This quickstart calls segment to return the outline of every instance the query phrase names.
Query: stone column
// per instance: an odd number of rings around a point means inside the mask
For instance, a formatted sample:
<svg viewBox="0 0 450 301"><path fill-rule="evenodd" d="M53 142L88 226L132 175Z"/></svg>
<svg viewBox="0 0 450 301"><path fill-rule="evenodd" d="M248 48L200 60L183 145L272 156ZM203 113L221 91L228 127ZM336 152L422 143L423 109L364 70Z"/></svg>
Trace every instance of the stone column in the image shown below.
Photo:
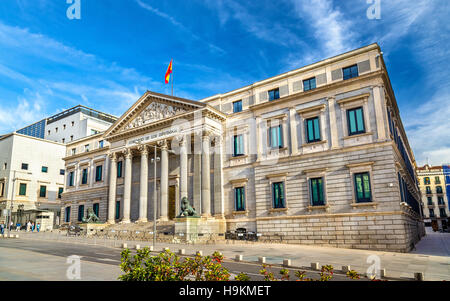
<svg viewBox="0 0 450 301"><path fill-rule="evenodd" d="M180 200L184 197L188 198L188 165L187 144L186 137L183 137L180 142L180 146L179 150L180 152Z"/></svg>
<svg viewBox="0 0 450 301"><path fill-rule="evenodd" d="M148 222L147 217L148 195L148 146L143 145L138 148L141 154L141 160L140 183L140 189L139 210L139 217L137 222Z"/></svg>
<svg viewBox="0 0 450 301"><path fill-rule="evenodd" d="M198 211L201 207L201 191L202 187L201 176L201 167L202 163L201 159L202 155L202 143L201 132L200 134L196 132L194 135L194 152L193 157L194 161L193 174L193 205ZM200 213L199 211L196 212Z"/></svg>
<svg viewBox="0 0 450 301"><path fill-rule="evenodd" d="M125 170L124 189L123 204L124 202L123 211L123 217L121 222L124 223L130 223L131 202L131 198L132 176L132 153L131 149L127 149L124 153L125 157Z"/></svg>
<svg viewBox="0 0 450 301"><path fill-rule="evenodd" d="M116 193L117 171L117 157L115 153L110 153L109 155L111 163L110 167L110 171L109 188L108 209L108 218L107 222L110 224L114 224L115 222L115 215Z"/></svg>
<svg viewBox="0 0 450 301"><path fill-rule="evenodd" d="M165 139L161 145L161 169L160 176L161 174L160 181L160 195L161 205L160 218L163 222L168 220L168 188L169 174L168 151L168 147L167 142Z"/></svg>
<svg viewBox="0 0 450 301"><path fill-rule="evenodd" d="M382 96L382 91L383 87L381 84L380 86L376 86L372 87L375 111L377 130L377 131L378 140L385 140L386 138L386 129L385 125L387 124L387 121L385 121L384 116Z"/></svg>
<svg viewBox="0 0 450 301"><path fill-rule="evenodd" d="M217 136L214 140L214 206L214 216L220 218L224 218L224 206L223 191L222 187L223 183L222 156L222 136Z"/></svg>
<svg viewBox="0 0 450 301"><path fill-rule="evenodd" d="M202 139L202 174L201 178L202 186L202 193L201 201L202 209L201 207L202 216L208 217L211 216L210 192L210 141L209 132L204 132Z"/></svg>
<svg viewBox="0 0 450 301"><path fill-rule="evenodd" d="M330 129L331 143L331 147L332 149L337 148L339 147L338 138L337 122L335 108L335 97L328 97L328 103L329 115Z"/></svg>
<svg viewBox="0 0 450 301"><path fill-rule="evenodd" d="M291 154L293 155L297 155L298 153L298 135L296 123L296 116L297 112L296 112L295 108L290 108L289 113L289 123L290 129L291 149Z"/></svg>
<svg viewBox="0 0 450 301"><path fill-rule="evenodd" d="M257 161L261 161L262 159L263 148L262 129L261 122L262 124L261 117L256 117L256 145L257 157Z"/></svg>

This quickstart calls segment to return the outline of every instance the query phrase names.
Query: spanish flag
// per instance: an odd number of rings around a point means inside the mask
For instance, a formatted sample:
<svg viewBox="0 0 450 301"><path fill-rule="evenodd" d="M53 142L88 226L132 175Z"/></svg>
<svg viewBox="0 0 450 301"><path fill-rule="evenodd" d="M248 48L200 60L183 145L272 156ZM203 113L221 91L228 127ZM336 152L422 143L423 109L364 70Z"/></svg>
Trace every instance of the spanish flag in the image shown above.
<svg viewBox="0 0 450 301"><path fill-rule="evenodd" d="M171 60L165 75L165 84L168 84L170 81L170 76L172 73L172 63L173 59Z"/></svg>

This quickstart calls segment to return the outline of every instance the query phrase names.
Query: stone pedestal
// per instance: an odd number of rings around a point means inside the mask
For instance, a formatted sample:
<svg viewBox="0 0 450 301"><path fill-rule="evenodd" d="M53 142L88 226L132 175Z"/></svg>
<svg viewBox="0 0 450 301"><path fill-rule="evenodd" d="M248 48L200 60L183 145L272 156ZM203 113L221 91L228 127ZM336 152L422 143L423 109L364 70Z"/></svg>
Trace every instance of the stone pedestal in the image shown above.
<svg viewBox="0 0 450 301"><path fill-rule="evenodd" d="M175 233L176 239L183 243L200 243L208 241L225 240L226 224L225 219L209 218L202 217L198 218L190 217L185 217L181 218L175 218Z"/></svg>
<svg viewBox="0 0 450 301"><path fill-rule="evenodd" d="M85 224L81 224L80 227L84 230L86 231L86 235L89 236L94 234L98 231L102 230L109 226L109 224L108 223L100 224L89 223Z"/></svg>

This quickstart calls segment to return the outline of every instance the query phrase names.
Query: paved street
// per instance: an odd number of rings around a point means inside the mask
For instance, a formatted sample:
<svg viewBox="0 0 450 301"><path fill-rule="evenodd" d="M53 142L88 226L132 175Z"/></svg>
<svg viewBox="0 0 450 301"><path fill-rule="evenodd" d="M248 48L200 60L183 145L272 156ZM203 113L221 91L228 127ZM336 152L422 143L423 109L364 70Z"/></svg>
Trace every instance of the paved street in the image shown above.
<svg viewBox="0 0 450 301"><path fill-rule="evenodd" d="M292 265L299 269L308 270L311 262L319 262L320 265L331 264L339 271L343 265L349 265L361 274L366 274L367 268L374 263L367 261L369 256L376 255L380 260L380 267L386 269L386 276L397 279L411 280L415 272L423 272L426 280L450 280L450 233L429 233L416 247L414 251L408 254L400 253L342 249L308 246L253 243L237 243L210 245L187 245L160 243L156 244L156 250L162 250L165 246L175 251L182 248L186 249L186 254L193 254L198 250L202 250L204 255L212 254L216 250L222 252L228 261L226 265L232 273L243 271L248 273L256 280L260 279L257 274L262 265L255 264L260 256L265 256L268 264L281 264L284 259L291 259ZM92 239L56 236L48 233L30 234L21 233L21 239L0 240L0 279L21 280L65 280L65 275L68 265L65 258L71 255L77 255L82 257L82 280L115 280L120 273L119 267L120 259L120 246L123 241L96 240ZM137 244L144 246L150 246L151 242L137 242L127 241L128 245L131 249ZM243 260L252 264L240 264L232 262L236 255L243 255ZM60 241L54 241L55 237Z"/></svg>

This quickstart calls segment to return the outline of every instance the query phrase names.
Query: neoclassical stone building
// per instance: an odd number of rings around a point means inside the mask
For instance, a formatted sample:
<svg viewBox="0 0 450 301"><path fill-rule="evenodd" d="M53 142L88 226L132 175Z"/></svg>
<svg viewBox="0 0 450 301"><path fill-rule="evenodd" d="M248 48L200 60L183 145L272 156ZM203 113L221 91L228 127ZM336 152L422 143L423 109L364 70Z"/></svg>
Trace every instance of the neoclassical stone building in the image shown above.
<svg viewBox="0 0 450 301"><path fill-rule="evenodd" d="M86 141L75 142L68 146L66 191L63 195L63 209L66 222L79 220L79 214L92 204L102 220L110 224L153 221L154 186L156 182L157 219L169 223L179 214L181 198L187 197L195 209L205 218L225 221L227 230L242 228L260 233L263 240L292 243L381 250L408 251L424 234L420 191L417 184L414 157L401 121L397 104L379 46L373 44L362 48L222 94L196 101L151 92L147 92L104 133L86 139L93 145L100 139L103 147L81 153L73 152L69 148L82 148ZM156 153L156 175L154 171Z"/></svg>

